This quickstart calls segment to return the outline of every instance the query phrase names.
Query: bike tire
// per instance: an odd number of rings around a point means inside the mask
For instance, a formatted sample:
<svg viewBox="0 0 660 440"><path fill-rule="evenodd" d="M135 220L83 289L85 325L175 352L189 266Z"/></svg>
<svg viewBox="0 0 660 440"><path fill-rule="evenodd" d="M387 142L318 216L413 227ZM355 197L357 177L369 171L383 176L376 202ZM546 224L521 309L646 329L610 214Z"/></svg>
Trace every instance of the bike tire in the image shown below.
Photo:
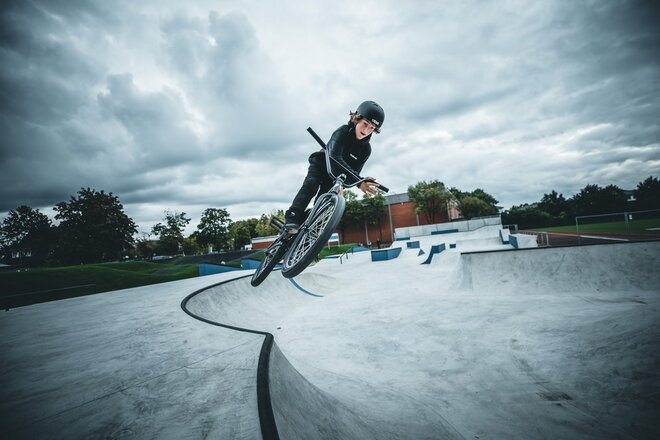
<svg viewBox="0 0 660 440"><path fill-rule="evenodd" d="M264 257L252 277L251 282L252 287L256 287L262 283L267 277L275 266L282 258L287 249L287 244L281 235L266 249Z"/></svg>
<svg viewBox="0 0 660 440"><path fill-rule="evenodd" d="M312 217L305 222L306 226L302 228L293 241L283 258L282 273L284 277L289 278L295 277L303 271L321 251L338 225L344 212L345 206L345 201L342 196L335 194L329 194L321 199L318 210L312 213Z"/></svg>

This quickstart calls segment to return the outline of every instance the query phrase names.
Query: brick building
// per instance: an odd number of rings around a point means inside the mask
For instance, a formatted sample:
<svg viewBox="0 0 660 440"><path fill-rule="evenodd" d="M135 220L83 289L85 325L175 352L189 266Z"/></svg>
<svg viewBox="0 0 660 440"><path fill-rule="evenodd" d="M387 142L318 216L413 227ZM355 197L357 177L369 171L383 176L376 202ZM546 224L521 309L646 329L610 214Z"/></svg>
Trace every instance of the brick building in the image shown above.
<svg viewBox="0 0 660 440"><path fill-rule="evenodd" d="M416 214L413 202L411 202L407 194L402 194L385 195L385 210L379 222L375 224L371 225L366 224L361 227L352 226L343 231L339 230L340 238L341 243L361 243L366 245L378 243L387 244L393 242L396 228L425 225L430 224L425 214ZM460 217L459 211L454 204L450 202L446 213L442 213L433 223L445 223Z"/></svg>
<svg viewBox="0 0 660 440"><path fill-rule="evenodd" d="M350 243L360 243L366 245L379 243L386 244L394 241L395 228L426 225L430 223L424 214L419 215L415 213L414 204L410 200L407 193L385 195L385 209L379 223L372 225L365 224L360 227L352 226L337 230L341 244ZM455 205L450 202L446 213L441 214L433 223L445 223L460 217L460 213ZM263 249L268 247L276 237L261 237L252 239L252 249Z"/></svg>

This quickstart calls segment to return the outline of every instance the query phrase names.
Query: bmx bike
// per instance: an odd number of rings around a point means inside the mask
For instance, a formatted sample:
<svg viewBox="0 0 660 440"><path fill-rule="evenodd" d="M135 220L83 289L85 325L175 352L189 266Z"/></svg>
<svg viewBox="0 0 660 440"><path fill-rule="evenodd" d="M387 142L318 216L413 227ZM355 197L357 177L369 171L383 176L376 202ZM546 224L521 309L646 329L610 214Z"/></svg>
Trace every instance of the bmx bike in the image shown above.
<svg viewBox="0 0 660 440"><path fill-rule="evenodd" d="M341 193L343 188L348 188L356 186L366 181L375 183L382 192L389 192L388 188L373 181L355 176L351 171L346 169L330 155L323 140L310 128L306 129L325 150L326 165L328 174L334 181L332 188L327 192L318 196L311 210L306 211L306 217L300 226L297 233L293 234L286 230L282 221L275 217L271 218L271 226L279 231L279 235L265 252L263 259L253 275L251 283L255 287L262 283L277 264L282 260L282 275L287 278L293 278L302 272L317 256L339 224L345 209L345 200ZM331 165L331 159L346 172L335 177ZM348 174L354 180L349 185L346 181Z"/></svg>

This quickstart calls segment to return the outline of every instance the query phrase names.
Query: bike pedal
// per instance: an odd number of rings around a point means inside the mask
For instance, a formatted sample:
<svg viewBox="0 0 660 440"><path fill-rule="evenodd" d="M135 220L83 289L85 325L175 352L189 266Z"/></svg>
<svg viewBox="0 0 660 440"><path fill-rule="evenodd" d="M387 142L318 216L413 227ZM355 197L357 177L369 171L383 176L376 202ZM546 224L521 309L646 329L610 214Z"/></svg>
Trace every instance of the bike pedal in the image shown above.
<svg viewBox="0 0 660 440"><path fill-rule="evenodd" d="M284 227L284 223L283 222L280 218L276 217L271 217L269 225L275 229L279 231L280 230Z"/></svg>

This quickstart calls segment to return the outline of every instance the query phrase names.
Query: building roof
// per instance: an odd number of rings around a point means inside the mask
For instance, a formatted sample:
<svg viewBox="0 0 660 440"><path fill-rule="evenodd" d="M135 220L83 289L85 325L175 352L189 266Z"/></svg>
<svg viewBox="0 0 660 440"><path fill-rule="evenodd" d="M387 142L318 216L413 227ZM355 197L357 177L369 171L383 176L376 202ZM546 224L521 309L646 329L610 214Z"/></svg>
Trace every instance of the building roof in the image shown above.
<svg viewBox="0 0 660 440"><path fill-rule="evenodd" d="M398 194L388 194L384 196L385 201L384 204L387 205L391 205L401 203L409 202L411 200L410 199L407 193L402 193Z"/></svg>

